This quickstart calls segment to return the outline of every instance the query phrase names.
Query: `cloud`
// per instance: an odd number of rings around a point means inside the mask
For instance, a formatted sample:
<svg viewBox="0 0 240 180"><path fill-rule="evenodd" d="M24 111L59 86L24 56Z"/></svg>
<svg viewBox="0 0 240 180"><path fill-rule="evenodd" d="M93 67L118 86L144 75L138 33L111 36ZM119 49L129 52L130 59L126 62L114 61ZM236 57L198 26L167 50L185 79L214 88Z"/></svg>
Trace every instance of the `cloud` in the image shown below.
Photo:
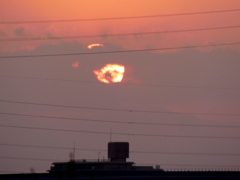
<svg viewBox="0 0 240 180"><path fill-rule="evenodd" d="M71 64L73 65L70 65L74 68L78 68L80 63L80 62L77 61Z"/></svg>
<svg viewBox="0 0 240 180"><path fill-rule="evenodd" d="M17 36L24 36L25 32L25 29L23 28L18 28L14 30L14 34Z"/></svg>
<svg viewBox="0 0 240 180"><path fill-rule="evenodd" d="M177 33L158 33L150 35L134 35L110 37L104 35L111 34L134 33L178 30L185 29L207 28L212 27L236 25L236 13L221 13L193 16L178 16L154 18L144 18L134 19L78 22L44 23L12 25L3 25L4 32L13 31L15 36L38 37L49 37L49 35L54 37L69 36L81 36L98 35L101 37L88 38L66 39L62 39L58 41L49 41L19 42L16 44L9 42L7 46L9 51L18 51L24 48L29 49L29 46L36 47L44 44L59 43L59 41L74 41L85 46L96 42L103 44L107 43L127 49L159 48L185 46L204 45L209 41L221 43L228 42L234 42L238 39L239 29L235 29ZM181 2L174 1L174 6L172 1L163 2L154 0L150 2L142 1L111 1L107 0L99 1L73 1L66 3L63 1L40 1L36 2L34 1L24 0L20 3L18 1L11 6L4 4L0 9L3 14L1 18L6 21L29 20L40 20L83 19L140 16L148 15L169 14L204 11L200 8L206 3L202 2L191 2L186 6L182 7ZM221 0L209 2L209 11L215 9L233 9L233 7L224 5ZM158 51L162 53L165 52L172 53L180 50L170 50L166 51ZM15 7L16 10L14 15L11 10ZM124 9L124 11L116 11L116 9ZM223 16L228 21L222 21ZM58 4L59 9L54 6ZM236 48L232 45L232 49Z"/></svg>
<svg viewBox="0 0 240 180"><path fill-rule="evenodd" d="M0 32L0 36L3 37L7 37L7 34L5 32L1 31Z"/></svg>

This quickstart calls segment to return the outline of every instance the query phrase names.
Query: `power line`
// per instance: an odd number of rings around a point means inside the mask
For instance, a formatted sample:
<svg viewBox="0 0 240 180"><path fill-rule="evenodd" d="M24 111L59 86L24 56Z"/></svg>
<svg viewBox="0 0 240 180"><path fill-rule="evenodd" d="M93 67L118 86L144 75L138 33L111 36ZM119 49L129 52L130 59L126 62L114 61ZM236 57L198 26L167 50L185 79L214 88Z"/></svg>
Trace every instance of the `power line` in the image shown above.
<svg viewBox="0 0 240 180"><path fill-rule="evenodd" d="M176 30L164 31L146 32L130 33L112 34L94 35L76 36L71 36L53 37L38 37L20 38L8 38L0 39L0 42L13 41L24 41L49 40L54 40L71 39L87 38L102 37L110 37L123 36L140 35L148 35L166 33L179 33L183 32L200 31L218 30L224 29L228 29L239 28L240 26L222 26L222 27L204 28L190 29Z"/></svg>
<svg viewBox="0 0 240 180"><path fill-rule="evenodd" d="M156 152L150 151L136 151L132 150L134 151L130 151L130 153L135 154L159 154L176 155L192 155L209 156L240 156L240 154L238 153L201 153L183 152L173 152L155 151ZM29 148L36 148L49 149L66 150L72 150L72 148L64 147L48 146L32 145L14 144L4 143L0 143L0 146L20 147ZM94 151L98 152L101 151L105 152L108 150L104 149L100 149L82 148L75 148L76 150L83 151Z"/></svg>
<svg viewBox="0 0 240 180"><path fill-rule="evenodd" d="M68 53L50 54L45 54L27 55L7 56L0 56L1 59L12 58L25 58L42 57L48 57L65 56L71 56L88 55L94 55L107 54L124 53L140 52L155 51L171 50L182 49L189 49L196 48L211 47L226 46L235 45L239 45L240 43L240 42L234 42L230 43L224 43L207 45L203 45L185 46L174 47L162 48L142 49L134 50L126 50L108 51L93 52L75 53Z"/></svg>
<svg viewBox="0 0 240 180"><path fill-rule="evenodd" d="M234 166L228 165L230 166L224 165L202 165L198 164L200 165L194 164L160 164L163 166L183 166L188 167L186 166L193 167L213 167L218 168L223 167L236 168L240 168L240 165L232 165ZM235 170L238 171L240 170Z"/></svg>
<svg viewBox="0 0 240 180"><path fill-rule="evenodd" d="M53 146L46 146L34 145L30 145L16 144L4 143L0 143L0 146L4 146L19 147L34 148L50 149L65 150L72 150L72 148L66 147L61 147L57 146L59 147ZM75 150L84 151L107 151L103 149L99 149L83 148L75 148Z"/></svg>
<svg viewBox="0 0 240 180"><path fill-rule="evenodd" d="M224 10L206 11L197 12L183 13L168 14L154 15L136 16L121 17L105 18L104 18L78 19L74 19L56 20L48 20L30 21L6 21L0 22L0 24L28 24L45 23L54 23L71 22L75 22L94 21L99 21L114 20L118 20L133 19L152 18L165 17L178 16L197 15L205 14L224 13L235 12L240 11L240 9L227 9L229 10Z"/></svg>
<svg viewBox="0 0 240 180"><path fill-rule="evenodd" d="M168 135L150 134L130 133L117 133L115 132L111 134L117 135L130 136L151 137L157 137L174 138L188 138L213 139L226 139L239 140L240 138L240 137L233 137L215 136L196 136L178 135ZM64 129L48 128L30 127L23 126L5 125L0 125L0 127L11 128L23 129L40 130L52 131L63 132L80 133L101 134L104 135L109 135L109 132L92 131L80 130Z"/></svg>
<svg viewBox="0 0 240 180"><path fill-rule="evenodd" d="M4 159L17 160L38 161L44 161L59 162L59 161L63 162L64 160L51 159L35 158L22 157L10 156L0 156L0 159ZM230 166L232 165L202 165L198 164L200 165L194 164L160 164L163 166L188 166L203 167L226 167L233 168L240 167L235 165ZM66 163L66 160L65 161Z"/></svg>
<svg viewBox="0 0 240 180"><path fill-rule="evenodd" d="M160 87L175 88L183 88L200 89L211 89L228 90L239 90L240 88L234 87L217 87L205 86L201 86L183 85L176 85L158 84L144 84L124 83L121 82L121 84L125 85L140 86ZM6 75L1 75L0 73L0 78L13 78L30 79L39 80L56 81L70 82L81 83L88 83L101 84L98 82L94 81L80 80L62 79L51 78L33 77L22 76Z"/></svg>
<svg viewBox="0 0 240 180"><path fill-rule="evenodd" d="M168 164L150 163L152 164L148 163L136 163L142 165L148 165L146 166L153 165L161 165L161 167L164 166L189 166L193 167L191 166L202 167L217 167L215 168L219 167L217 168L224 167L239 168L240 168L240 165L218 165L214 164L216 165L211 164L213 165L200 164L196 165L198 164L174 164L166 163ZM171 172L172 171L176 171L174 172L179 171L175 169L173 170L165 170L169 172L169 171ZM240 171L238 170L227 170L230 171ZM191 169L187 169L188 172ZM192 171L197 171L199 170L195 170L195 169ZM210 171L208 170L204 169L206 170L204 171ZM181 170L182 172L182 169Z"/></svg>
<svg viewBox="0 0 240 180"><path fill-rule="evenodd" d="M101 120L91 119L73 118L67 117L46 116L40 115L22 114L16 113L8 113L0 112L0 114L5 115L23 116L26 117L44 118L50 119L67 120L78 121L82 121L104 123L115 123L120 124L137 125L151 125L168 126L175 126L192 127L200 127L217 128L240 128L240 126L230 126L212 125L206 125L182 124L178 124L162 123L144 122L122 121Z"/></svg>
<svg viewBox="0 0 240 180"><path fill-rule="evenodd" d="M131 153L149 154L161 154L176 155L199 155L203 156L201 155L208 156L240 156L240 154L234 154L226 153L228 154L222 153L199 153L183 152L165 152L157 151L159 152L155 151L157 152L147 151L131 151Z"/></svg>
<svg viewBox="0 0 240 180"><path fill-rule="evenodd" d="M59 161L59 158L58 160L56 159L50 159L36 158L30 158L20 157L6 156L0 156L0 159L6 159L19 160L23 160L38 161Z"/></svg>
<svg viewBox="0 0 240 180"><path fill-rule="evenodd" d="M240 114L232 114L208 113L199 113L181 112L175 112L159 111L141 110L123 109L105 108L94 107L76 106L64 105L50 104L44 103L28 102L18 101L4 100L0 99L0 102L10 103L21 104L33 105L46 106L54 107L71 108L83 109L96 110L113 111L123 112L138 113L152 113L169 114L175 114L192 115L203 115L220 116L240 116Z"/></svg>

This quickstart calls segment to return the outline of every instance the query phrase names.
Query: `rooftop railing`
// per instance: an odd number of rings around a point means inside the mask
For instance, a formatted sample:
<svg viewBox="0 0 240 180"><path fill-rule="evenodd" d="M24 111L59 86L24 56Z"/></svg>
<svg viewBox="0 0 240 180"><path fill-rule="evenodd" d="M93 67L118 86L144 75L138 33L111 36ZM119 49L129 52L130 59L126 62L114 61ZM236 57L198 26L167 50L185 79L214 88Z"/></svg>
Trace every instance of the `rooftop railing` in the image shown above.
<svg viewBox="0 0 240 180"><path fill-rule="evenodd" d="M111 162L111 160L109 159L79 159L75 160L75 162Z"/></svg>

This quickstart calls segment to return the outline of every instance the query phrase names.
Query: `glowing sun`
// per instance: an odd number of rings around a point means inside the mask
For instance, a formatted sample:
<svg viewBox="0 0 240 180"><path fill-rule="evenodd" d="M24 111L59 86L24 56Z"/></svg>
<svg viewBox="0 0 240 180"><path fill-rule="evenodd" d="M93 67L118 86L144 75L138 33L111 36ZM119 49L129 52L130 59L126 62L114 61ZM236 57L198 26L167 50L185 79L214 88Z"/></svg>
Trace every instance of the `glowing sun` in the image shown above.
<svg viewBox="0 0 240 180"><path fill-rule="evenodd" d="M117 83L122 81L124 75L125 69L126 68L122 65L116 64L108 64L103 67L103 68L99 70L95 70L93 71L97 77L97 78L100 82L107 83Z"/></svg>
<svg viewBox="0 0 240 180"><path fill-rule="evenodd" d="M91 44L87 46L88 49L92 49L93 47L97 47L102 46L103 47L105 45L101 44Z"/></svg>

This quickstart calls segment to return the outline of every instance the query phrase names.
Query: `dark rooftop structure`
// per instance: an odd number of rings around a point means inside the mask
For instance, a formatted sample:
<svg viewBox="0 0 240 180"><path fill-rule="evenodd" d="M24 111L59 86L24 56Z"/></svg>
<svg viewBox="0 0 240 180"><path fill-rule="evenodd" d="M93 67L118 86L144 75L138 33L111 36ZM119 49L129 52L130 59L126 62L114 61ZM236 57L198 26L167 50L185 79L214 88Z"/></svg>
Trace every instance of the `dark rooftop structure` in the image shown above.
<svg viewBox="0 0 240 180"><path fill-rule="evenodd" d="M118 161L126 162L126 158L129 158L129 143L127 142L112 142L108 143L108 158L112 159L111 160L111 162Z"/></svg>
<svg viewBox="0 0 240 180"><path fill-rule="evenodd" d="M134 166L134 162L127 162L127 158L129 157L129 143L127 142L109 142L108 145L108 159L87 160L86 159L78 160L73 160L69 162L54 162L51 167L49 171L49 173L64 173L67 171L73 171L77 173L84 170L84 171L89 170L102 170L107 171L114 170L118 170L122 171L123 170L127 171L132 170L140 170L138 169L145 170L153 170L155 169L151 166ZM158 171L160 170L159 168Z"/></svg>
<svg viewBox="0 0 240 180"><path fill-rule="evenodd" d="M20 174L10 174L0 175L0 180L61 180L82 180L93 179L97 180L108 179L117 180L121 179L130 180L134 179L139 180L139 179L144 180L158 179L161 180L175 180L179 179L184 180L201 180L205 179L212 180L235 180L240 179L240 171L174 171L165 171L158 166L155 169L151 166L135 166L133 162L127 162L127 158L129 157L129 142L109 142L108 145L108 159L86 160L87 159L77 160L72 160L68 162L54 162L48 171L48 173L42 173Z"/></svg>

